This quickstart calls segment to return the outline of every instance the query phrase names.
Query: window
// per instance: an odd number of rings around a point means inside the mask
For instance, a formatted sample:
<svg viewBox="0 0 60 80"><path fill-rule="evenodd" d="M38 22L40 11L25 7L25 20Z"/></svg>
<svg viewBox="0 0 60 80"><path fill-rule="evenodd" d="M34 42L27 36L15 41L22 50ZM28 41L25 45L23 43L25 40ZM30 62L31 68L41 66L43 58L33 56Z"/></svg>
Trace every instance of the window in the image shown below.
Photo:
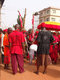
<svg viewBox="0 0 60 80"><path fill-rule="evenodd" d="M49 21L49 18L47 18L46 21Z"/></svg>
<svg viewBox="0 0 60 80"><path fill-rule="evenodd" d="M44 11L44 14L46 14L46 11Z"/></svg>
<svg viewBox="0 0 60 80"><path fill-rule="evenodd" d="M40 20L40 23L42 23L42 20Z"/></svg>
<svg viewBox="0 0 60 80"><path fill-rule="evenodd" d="M50 10L47 10L47 14L49 14Z"/></svg>
<svg viewBox="0 0 60 80"><path fill-rule="evenodd" d="M59 21L60 23L60 20Z"/></svg>
<svg viewBox="0 0 60 80"><path fill-rule="evenodd" d="M55 21L55 18L51 18L52 21Z"/></svg>
<svg viewBox="0 0 60 80"><path fill-rule="evenodd" d="M44 15L42 14L44 13L40 13L40 16Z"/></svg>
<svg viewBox="0 0 60 80"><path fill-rule="evenodd" d="M55 9L51 10L54 12L52 13L56 13L56 10Z"/></svg>

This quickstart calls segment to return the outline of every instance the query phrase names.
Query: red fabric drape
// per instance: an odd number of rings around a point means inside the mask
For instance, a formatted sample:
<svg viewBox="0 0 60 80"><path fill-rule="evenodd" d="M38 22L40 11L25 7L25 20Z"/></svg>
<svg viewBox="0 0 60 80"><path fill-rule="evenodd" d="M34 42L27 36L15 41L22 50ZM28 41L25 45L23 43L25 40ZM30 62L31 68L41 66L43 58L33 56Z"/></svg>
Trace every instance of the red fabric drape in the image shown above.
<svg viewBox="0 0 60 80"><path fill-rule="evenodd" d="M41 29L41 25L42 27L46 27L47 30L53 30L60 31L60 25L55 25L42 23L36 27L39 29Z"/></svg>

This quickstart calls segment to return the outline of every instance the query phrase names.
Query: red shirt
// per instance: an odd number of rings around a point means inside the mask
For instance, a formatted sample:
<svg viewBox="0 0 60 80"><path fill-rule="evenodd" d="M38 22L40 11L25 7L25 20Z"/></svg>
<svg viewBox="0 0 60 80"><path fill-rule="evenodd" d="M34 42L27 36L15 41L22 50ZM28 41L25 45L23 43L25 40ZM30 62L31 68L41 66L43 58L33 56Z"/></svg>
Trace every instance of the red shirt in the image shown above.
<svg viewBox="0 0 60 80"><path fill-rule="evenodd" d="M23 54L23 51L22 44L25 40L22 32L14 31L9 35L9 41L12 45L11 46L11 54Z"/></svg>
<svg viewBox="0 0 60 80"><path fill-rule="evenodd" d="M59 40L60 42L60 35L58 35Z"/></svg>
<svg viewBox="0 0 60 80"><path fill-rule="evenodd" d="M53 43L59 42L59 38L57 36L53 35L53 36L55 40Z"/></svg>

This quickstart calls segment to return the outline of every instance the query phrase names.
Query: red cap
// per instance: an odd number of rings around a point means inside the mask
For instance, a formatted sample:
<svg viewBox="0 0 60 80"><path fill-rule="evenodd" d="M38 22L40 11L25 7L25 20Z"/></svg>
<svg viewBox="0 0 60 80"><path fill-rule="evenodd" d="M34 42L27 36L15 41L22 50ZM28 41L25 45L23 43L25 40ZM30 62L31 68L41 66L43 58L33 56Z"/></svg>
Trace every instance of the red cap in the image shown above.
<svg viewBox="0 0 60 80"><path fill-rule="evenodd" d="M7 32L7 29L2 30L5 32Z"/></svg>
<svg viewBox="0 0 60 80"><path fill-rule="evenodd" d="M40 31L36 31L35 34L38 34L39 32Z"/></svg>
<svg viewBox="0 0 60 80"><path fill-rule="evenodd" d="M56 35L56 32L53 32L53 35Z"/></svg>

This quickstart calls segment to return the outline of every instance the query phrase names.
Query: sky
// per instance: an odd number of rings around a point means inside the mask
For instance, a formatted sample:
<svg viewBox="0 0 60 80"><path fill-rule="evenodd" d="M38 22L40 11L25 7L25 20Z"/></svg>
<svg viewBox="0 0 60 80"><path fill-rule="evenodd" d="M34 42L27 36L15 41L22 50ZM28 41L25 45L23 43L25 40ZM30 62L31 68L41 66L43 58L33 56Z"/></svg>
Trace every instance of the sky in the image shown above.
<svg viewBox="0 0 60 80"><path fill-rule="evenodd" d="M25 7L27 10L26 20L25 27L28 31L28 29L32 28L32 14L41 10L48 7L53 7L60 8L60 0L5 0L4 4L2 8L2 28L5 29L9 27L11 27L15 24L17 23L18 11L18 9L23 17L24 15Z"/></svg>

